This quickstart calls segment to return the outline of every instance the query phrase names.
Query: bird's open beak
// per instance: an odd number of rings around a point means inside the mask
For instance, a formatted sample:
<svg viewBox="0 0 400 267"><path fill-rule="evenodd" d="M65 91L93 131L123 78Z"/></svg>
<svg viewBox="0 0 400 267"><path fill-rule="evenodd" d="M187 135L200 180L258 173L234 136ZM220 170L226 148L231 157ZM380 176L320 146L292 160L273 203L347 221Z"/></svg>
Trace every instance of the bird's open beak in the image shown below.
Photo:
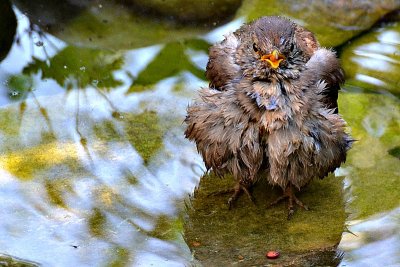
<svg viewBox="0 0 400 267"><path fill-rule="evenodd" d="M280 62L284 60L286 58L281 54L275 49L276 50L273 50L271 54L263 55L261 58L262 61L267 61L271 66L271 67L275 69L279 67Z"/></svg>

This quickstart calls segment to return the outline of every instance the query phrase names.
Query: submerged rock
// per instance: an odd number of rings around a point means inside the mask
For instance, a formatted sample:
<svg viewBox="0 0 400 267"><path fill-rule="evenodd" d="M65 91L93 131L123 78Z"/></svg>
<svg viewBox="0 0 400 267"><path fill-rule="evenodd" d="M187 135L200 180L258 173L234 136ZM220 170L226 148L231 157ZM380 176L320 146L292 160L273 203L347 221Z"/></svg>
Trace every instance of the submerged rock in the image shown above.
<svg viewBox="0 0 400 267"><path fill-rule="evenodd" d="M169 19L185 22L197 23L202 22L212 25L216 25L232 16L240 5L243 0L204 0L200 1L182 0L171 0L167 1L163 0L123 0L123 2L130 3L134 6L146 12L160 15Z"/></svg>
<svg viewBox="0 0 400 267"><path fill-rule="evenodd" d="M0 253L0 266L9 266L28 267L36 267L40 266L40 264L17 258L9 255L3 254Z"/></svg>
<svg viewBox="0 0 400 267"><path fill-rule="evenodd" d="M400 125L400 100L393 96L381 94L370 94L355 92L348 93L339 96L339 107L341 107L341 112L351 129L352 135L357 141L349 152L346 167L342 169L347 178L346 184L348 185L351 195L355 197L349 202L348 209L351 219L363 219L375 214L394 209L399 206L400 192L397 187L400 182L400 177L399 158L394 154L400 143L400 137L399 133ZM349 90L352 88L346 87L345 89Z"/></svg>
<svg viewBox="0 0 400 267"><path fill-rule="evenodd" d="M316 1L306 0L298 1L292 0L278 1L246 0L236 16L244 16L251 20L255 19L261 16L272 15L279 15L288 17L315 33L321 45L331 47L338 46L351 38L368 29L378 21L383 16L400 7L400 1L387 0L379 1L370 0L354 1Z"/></svg>
<svg viewBox="0 0 400 267"><path fill-rule="evenodd" d="M172 20L167 20L135 12L133 9L123 5L106 1L88 1L77 4L76 1L51 1L48 5L46 1L34 2L23 0L16 0L15 3L19 9L27 15L31 22L39 26L41 31L45 31L70 44L95 48L102 48L116 50L142 47L179 40L205 33L209 29L208 27L183 24L178 23Z"/></svg>
<svg viewBox="0 0 400 267"><path fill-rule="evenodd" d="M245 195L241 196L232 210L228 210L227 201L229 194L223 195L211 195L219 190L232 188L233 178L220 179L212 175L206 175L201 180L199 187L195 192L188 206L184 236L196 259L206 266L227 266L233 264L240 264L237 266L245 266L265 264L277 264L281 266L297 266L313 264L319 266L332 266L340 260L336 257L336 246L340 240L344 227L345 215L342 191L342 178L336 178L331 175L323 180L315 180L299 194L300 198L311 207L311 211L297 210L291 221L286 218L287 214L286 201L272 208L267 208L268 203L272 202L281 192L278 188L273 188L261 182L253 189L256 202L254 206ZM265 257L265 253L270 250L280 251L279 259L270 260Z"/></svg>

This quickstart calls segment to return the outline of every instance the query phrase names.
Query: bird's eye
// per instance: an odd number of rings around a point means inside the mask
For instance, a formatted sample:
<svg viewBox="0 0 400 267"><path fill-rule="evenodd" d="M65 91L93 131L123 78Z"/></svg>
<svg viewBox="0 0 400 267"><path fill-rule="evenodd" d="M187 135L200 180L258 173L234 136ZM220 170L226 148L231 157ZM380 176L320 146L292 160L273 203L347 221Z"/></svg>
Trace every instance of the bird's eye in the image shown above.
<svg viewBox="0 0 400 267"><path fill-rule="evenodd" d="M260 51L259 50L256 44L254 42L253 45L253 50L256 52Z"/></svg>

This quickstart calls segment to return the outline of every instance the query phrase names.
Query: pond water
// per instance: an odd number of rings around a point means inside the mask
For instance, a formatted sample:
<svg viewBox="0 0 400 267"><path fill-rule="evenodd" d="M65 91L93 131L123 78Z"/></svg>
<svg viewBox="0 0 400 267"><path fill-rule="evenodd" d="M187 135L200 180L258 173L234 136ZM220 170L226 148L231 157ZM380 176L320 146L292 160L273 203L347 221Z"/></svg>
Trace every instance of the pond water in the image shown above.
<svg viewBox="0 0 400 267"><path fill-rule="evenodd" d="M311 212L299 211L291 222L286 221L284 203L269 213L260 202L256 208L247 208L247 200L241 200L237 211L227 212L224 197L189 197L198 186L205 169L194 145L183 137L186 108L201 86L208 86L204 76L209 45L222 39L223 34L238 28L245 20L241 17L213 29L189 26L172 30L144 21L123 25L129 10L98 5L63 22L59 30L48 31L37 26L33 15L14 6L17 24L11 47L0 63L0 216L0 266L191 266L211 266L205 258L211 258L214 265L274 265L280 262L268 261L263 257L267 250L277 248L290 259L318 250L331 252L324 265L357 266L400 266L400 126L400 23L385 24L340 47L340 56L349 78L340 95L340 110L349 125L349 130L357 140L346 163L331 176L310 186L301 196L316 207ZM238 233L226 237L230 218L239 219L247 215L255 223L250 241ZM228 243L236 240L246 245L246 250L232 250ZM305 265L322 261L303 259L298 260ZM245 243L269 238L272 243ZM265 223L273 234L260 232ZM95 21L100 21L102 33L97 33ZM137 37L141 27L149 31ZM261 213L268 221L257 220ZM206 246L202 237L210 241ZM314 230L327 228L326 232Z"/></svg>

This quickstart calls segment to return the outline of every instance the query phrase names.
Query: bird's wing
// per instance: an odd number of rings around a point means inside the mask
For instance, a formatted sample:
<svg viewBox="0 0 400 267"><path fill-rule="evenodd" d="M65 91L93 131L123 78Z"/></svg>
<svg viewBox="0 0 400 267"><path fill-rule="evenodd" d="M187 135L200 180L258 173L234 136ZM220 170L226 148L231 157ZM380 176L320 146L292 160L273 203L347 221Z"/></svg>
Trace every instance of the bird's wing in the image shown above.
<svg viewBox="0 0 400 267"><path fill-rule="evenodd" d="M212 46L209 50L209 60L206 69L206 77L210 82L209 87L219 90L223 90L224 85L236 77L240 71L240 67L236 62L235 56L239 41L236 33L231 33L227 35L223 41Z"/></svg>
<svg viewBox="0 0 400 267"><path fill-rule="evenodd" d="M315 82L322 81L326 84L322 91L317 93L322 95L322 101L328 109L334 109L335 113L339 112L338 111L338 106L337 102L338 96L338 91L340 90L340 86L344 81L344 73L341 67L338 59L333 51L323 48L319 48L313 55L306 65L309 72L313 75Z"/></svg>
<svg viewBox="0 0 400 267"><path fill-rule="evenodd" d="M246 178L240 176L247 176L254 177L262 162L263 156L263 150L259 142L259 130L256 124L251 122L247 115L236 102L232 100L235 97L231 91L221 91L206 89L202 89L200 92L202 99L188 108L188 114L185 120L187 127L185 134L187 138L196 142L197 148L200 153L203 157L207 169L213 169L217 174L222 175L226 172L232 173L236 179Z"/></svg>
<svg viewBox="0 0 400 267"><path fill-rule="evenodd" d="M334 52L325 48L321 48L313 33L298 25L296 27L295 34L296 42L300 48L310 59L307 63L307 67L309 70L309 76L304 77L313 83L320 81L323 81L326 85L320 94L323 95L322 101L327 108L334 109L336 114L338 111L338 107L337 103L338 93L340 86L344 81L344 73Z"/></svg>
<svg viewBox="0 0 400 267"><path fill-rule="evenodd" d="M309 57L311 57L314 53L316 51L320 48L320 45L312 32L311 32L299 25L296 25L295 31L295 35L296 43L303 52Z"/></svg>

